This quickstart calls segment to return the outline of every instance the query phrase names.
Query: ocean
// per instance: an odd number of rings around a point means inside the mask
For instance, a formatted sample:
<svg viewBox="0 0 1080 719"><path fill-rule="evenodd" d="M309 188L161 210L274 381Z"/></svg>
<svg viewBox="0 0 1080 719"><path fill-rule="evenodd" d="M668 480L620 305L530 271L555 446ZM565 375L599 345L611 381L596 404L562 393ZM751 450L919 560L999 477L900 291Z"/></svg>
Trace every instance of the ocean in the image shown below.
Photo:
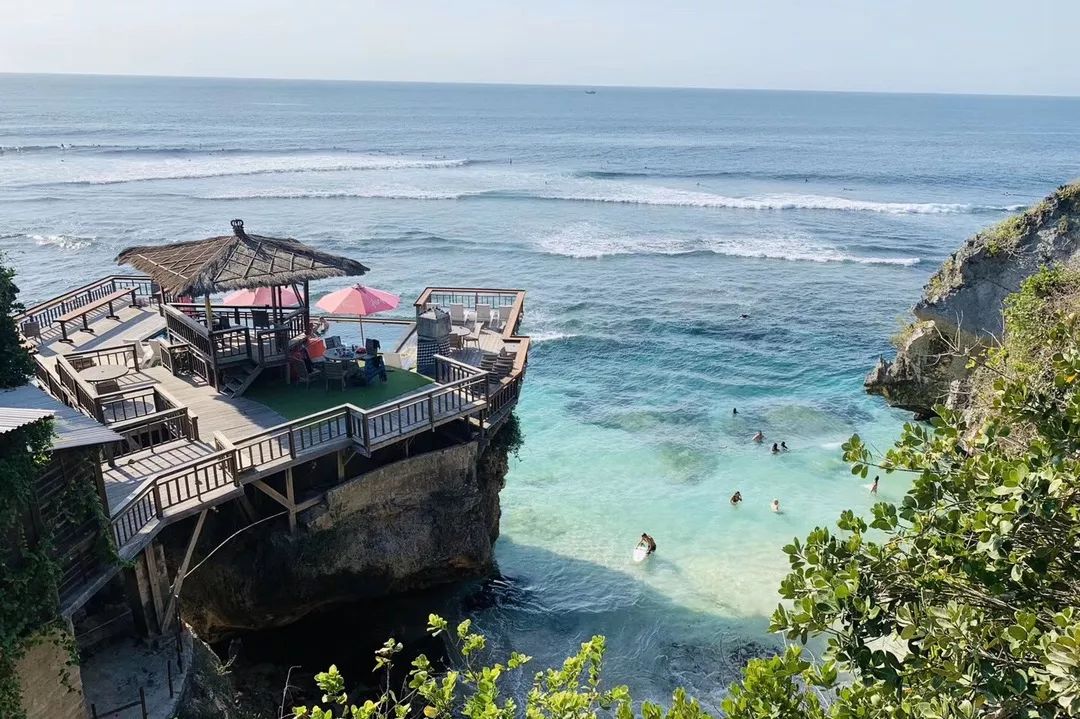
<svg viewBox="0 0 1080 719"><path fill-rule="evenodd" d="M524 329L536 341L518 414L526 440L507 477L497 558L502 577L473 615L496 647L532 654L538 666L556 663L592 634L608 635L610 679L631 684L638 698L662 699L683 684L713 708L745 658L777 643L765 631L787 563L780 547L851 508L865 512L872 503L867 482L848 473L839 445L855 431L885 449L908 417L863 392L861 383L940 262L969 236L1080 174L1080 99L601 88L447 85L0 75L0 247L17 269L26 304L117 270L113 259L122 247L223 235L237 216L255 233L293 237L370 265L365 282L412 299L428 283L528 289ZM643 530L655 536L659 552L643 565L630 562L630 552ZM901 480L884 477L880 497L896 501L906 489ZM767 445L782 439L791 451L773 457ZM759 428L768 438L764 447L749 440ZM727 500L738 489L746 500L736 508ZM313 287L318 293L341 285L329 280Z"/></svg>

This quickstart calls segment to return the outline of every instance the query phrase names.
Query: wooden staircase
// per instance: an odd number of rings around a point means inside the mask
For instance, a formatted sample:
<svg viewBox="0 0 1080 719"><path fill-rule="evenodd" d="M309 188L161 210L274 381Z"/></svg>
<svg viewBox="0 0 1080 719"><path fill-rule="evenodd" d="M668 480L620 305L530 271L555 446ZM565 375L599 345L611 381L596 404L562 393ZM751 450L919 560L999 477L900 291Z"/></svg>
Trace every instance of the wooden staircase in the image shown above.
<svg viewBox="0 0 1080 719"><path fill-rule="evenodd" d="M247 363L228 367L224 376L224 380L220 390L227 396L234 398L240 396L250 386L263 370L264 366L253 363Z"/></svg>

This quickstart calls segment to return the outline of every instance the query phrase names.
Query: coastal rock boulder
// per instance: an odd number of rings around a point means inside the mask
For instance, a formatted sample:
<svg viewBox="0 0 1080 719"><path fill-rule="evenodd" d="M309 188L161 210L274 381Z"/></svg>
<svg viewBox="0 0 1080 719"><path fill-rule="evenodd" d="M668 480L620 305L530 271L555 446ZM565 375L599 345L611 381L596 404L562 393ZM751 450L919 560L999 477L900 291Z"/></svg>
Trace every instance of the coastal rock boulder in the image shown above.
<svg viewBox="0 0 1080 719"><path fill-rule="evenodd" d="M1020 288L1021 282L1046 265L1080 266L1080 182L1065 185L1034 206L976 234L943 263L924 288L924 295L912 310L916 320L896 338L897 356L891 361L881 358L864 382L867 392L883 396L890 404L914 412L919 419L932 416L934 405L940 403L963 409L965 401L963 393L973 367L978 365L986 349L1000 341L1003 329L1003 310L1005 299Z"/></svg>

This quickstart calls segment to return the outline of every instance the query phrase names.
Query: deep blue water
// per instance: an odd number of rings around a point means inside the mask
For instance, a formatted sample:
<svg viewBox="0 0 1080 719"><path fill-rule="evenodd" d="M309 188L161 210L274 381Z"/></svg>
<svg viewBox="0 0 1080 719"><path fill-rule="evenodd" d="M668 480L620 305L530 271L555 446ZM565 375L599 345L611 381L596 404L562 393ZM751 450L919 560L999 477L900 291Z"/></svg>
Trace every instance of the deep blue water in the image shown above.
<svg viewBox="0 0 1080 719"><path fill-rule="evenodd" d="M496 640L553 663L594 632L610 636L612 679L631 681L643 697L661 697L676 684L688 684L709 703L745 656L747 640L761 640L785 565L779 546L848 508L869 506L867 488L845 470L838 447L855 430L886 446L905 418L863 394L860 383L933 269L970 234L1080 174L1080 99L622 89L602 89L592 96L577 88L66 77L0 76L0 246L19 269L24 301L34 301L117 269L112 260L123 246L223 235L237 216L254 232L288 236L358 258L373 269L364 281L411 298L426 284L521 286L529 291L525 329L537 340L519 413L527 440L503 491L503 534L496 553L512 587L476 619ZM659 553L643 566L629 563L630 548L643 529L657 537ZM777 458L747 440L758 428L793 448ZM904 489L883 481L883 496L897 498ZM735 510L727 502L736 488L747 500ZM775 516L767 506L775 496L786 511Z"/></svg>

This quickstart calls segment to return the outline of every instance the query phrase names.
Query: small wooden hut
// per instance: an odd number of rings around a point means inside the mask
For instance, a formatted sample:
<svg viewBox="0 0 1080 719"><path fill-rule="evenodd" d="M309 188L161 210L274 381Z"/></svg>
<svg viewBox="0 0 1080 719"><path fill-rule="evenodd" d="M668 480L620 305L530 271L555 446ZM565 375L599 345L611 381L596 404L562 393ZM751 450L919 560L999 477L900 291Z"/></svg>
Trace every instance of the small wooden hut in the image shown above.
<svg viewBox="0 0 1080 719"><path fill-rule="evenodd" d="M322 251L290 238L274 238L246 233L242 219L232 220L233 234L199 240L156 246L138 246L125 249L117 256L117 264L128 264L148 274L161 291L161 304L169 334L170 355L166 358L204 377L221 390L237 395L263 368L286 365L290 348L305 338L310 324L309 281L317 279L364 275L369 269L356 260ZM214 305L210 297L217 292L272 287L273 304L266 306L234 306ZM298 307L281 307L280 288L291 287L302 302Z"/></svg>

